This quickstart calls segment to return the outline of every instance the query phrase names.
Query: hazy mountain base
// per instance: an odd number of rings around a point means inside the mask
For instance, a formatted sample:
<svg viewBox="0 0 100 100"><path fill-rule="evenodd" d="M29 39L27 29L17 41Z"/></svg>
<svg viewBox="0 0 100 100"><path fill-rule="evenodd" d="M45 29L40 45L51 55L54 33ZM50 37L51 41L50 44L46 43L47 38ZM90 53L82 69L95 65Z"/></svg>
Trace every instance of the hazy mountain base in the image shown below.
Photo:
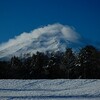
<svg viewBox="0 0 100 100"><path fill-rule="evenodd" d="M59 79L55 79L57 80L0 80L0 100L31 100L67 100L75 100L79 99L80 100L100 100L100 80L69 80Z"/></svg>

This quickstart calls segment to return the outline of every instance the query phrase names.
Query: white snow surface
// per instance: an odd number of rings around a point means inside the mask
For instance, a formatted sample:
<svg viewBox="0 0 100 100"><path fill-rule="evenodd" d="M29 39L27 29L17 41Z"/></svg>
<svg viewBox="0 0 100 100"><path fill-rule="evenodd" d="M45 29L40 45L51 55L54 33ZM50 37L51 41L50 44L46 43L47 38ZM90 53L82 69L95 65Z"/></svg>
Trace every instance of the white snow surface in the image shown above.
<svg viewBox="0 0 100 100"><path fill-rule="evenodd" d="M0 80L0 100L100 100L100 80L94 79L95 80L78 79L73 80L65 79L59 79L49 80L44 79L40 80Z"/></svg>
<svg viewBox="0 0 100 100"><path fill-rule="evenodd" d="M0 44L0 58L15 56L23 56L25 54L29 54L29 52L32 56L32 54L37 52L38 51L42 52L51 51L65 51L66 47L70 47L74 48L78 47L82 45L81 40L80 42L81 37L75 30L74 28L66 25L63 25L58 23L56 24L49 25L39 28L35 29L32 31L28 33L26 32L22 33L18 36L17 36L14 38L9 40L8 42Z"/></svg>

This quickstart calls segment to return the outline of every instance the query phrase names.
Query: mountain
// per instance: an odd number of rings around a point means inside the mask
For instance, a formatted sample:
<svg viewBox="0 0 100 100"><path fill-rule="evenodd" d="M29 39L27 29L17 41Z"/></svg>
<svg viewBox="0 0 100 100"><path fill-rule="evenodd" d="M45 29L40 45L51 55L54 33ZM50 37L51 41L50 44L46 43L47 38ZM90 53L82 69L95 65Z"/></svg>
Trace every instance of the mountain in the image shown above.
<svg viewBox="0 0 100 100"><path fill-rule="evenodd" d="M44 52L48 51L52 52L53 50L53 52L58 51L65 51L66 47L70 47L75 49L78 48L82 47L85 43L83 41L81 36L76 32L74 28L66 25L64 25L57 23L58 24L48 25L47 26L36 29L28 33L25 32L18 36L17 36L13 39L11 39L7 42L0 45L0 59L5 58L11 58L13 56L19 56L17 57L21 56L22 57L26 55L24 54L28 54L33 55L31 54L38 52L36 51Z"/></svg>

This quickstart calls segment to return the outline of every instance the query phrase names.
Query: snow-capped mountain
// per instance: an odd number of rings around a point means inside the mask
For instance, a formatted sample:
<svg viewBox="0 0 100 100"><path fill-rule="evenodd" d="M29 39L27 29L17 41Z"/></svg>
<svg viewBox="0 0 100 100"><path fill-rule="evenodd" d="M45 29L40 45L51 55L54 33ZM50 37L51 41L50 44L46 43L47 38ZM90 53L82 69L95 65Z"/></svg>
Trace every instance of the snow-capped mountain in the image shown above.
<svg viewBox="0 0 100 100"><path fill-rule="evenodd" d="M49 51L65 51L66 47L70 47L74 48L74 49L83 45L84 43L81 42L81 38L79 34L77 33L73 27L70 27L66 25L58 24L52 24L54 25L50 25L40 28L34 30L29 33L23 32L25 33L23 33L19 36L17 36L13 39L11 39L7 42L0 45L0 58L3 58L7 57L11 58L13 56L24 56L26 54L32 54L37 52L38 51L42 52Z"/></svg>

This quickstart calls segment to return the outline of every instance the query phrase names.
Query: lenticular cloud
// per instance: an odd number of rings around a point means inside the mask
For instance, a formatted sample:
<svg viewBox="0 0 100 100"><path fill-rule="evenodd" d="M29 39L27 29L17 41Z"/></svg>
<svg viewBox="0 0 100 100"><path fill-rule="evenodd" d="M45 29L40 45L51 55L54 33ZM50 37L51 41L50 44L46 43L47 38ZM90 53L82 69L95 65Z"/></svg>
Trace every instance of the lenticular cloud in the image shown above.
<svg viewBox="0 0 100 100"><path fill-rule="evenodd" d="M35 39L39 39L37 38L45 39L41 37L45 36L48 40L51 36L52 37L59 36L57 37L62 38L72 42L76 42L78 41L80 37L78 33L76 32L74 28L66 25L63 25L58 23L56 24L49 25L39 28L35 29L28 33L25 32L18 36L17 36L13 39L9 39L9 41L0 45L0 51L11 47L14 46L25 43L28 44L26 43L30 43Z"/></svg>

